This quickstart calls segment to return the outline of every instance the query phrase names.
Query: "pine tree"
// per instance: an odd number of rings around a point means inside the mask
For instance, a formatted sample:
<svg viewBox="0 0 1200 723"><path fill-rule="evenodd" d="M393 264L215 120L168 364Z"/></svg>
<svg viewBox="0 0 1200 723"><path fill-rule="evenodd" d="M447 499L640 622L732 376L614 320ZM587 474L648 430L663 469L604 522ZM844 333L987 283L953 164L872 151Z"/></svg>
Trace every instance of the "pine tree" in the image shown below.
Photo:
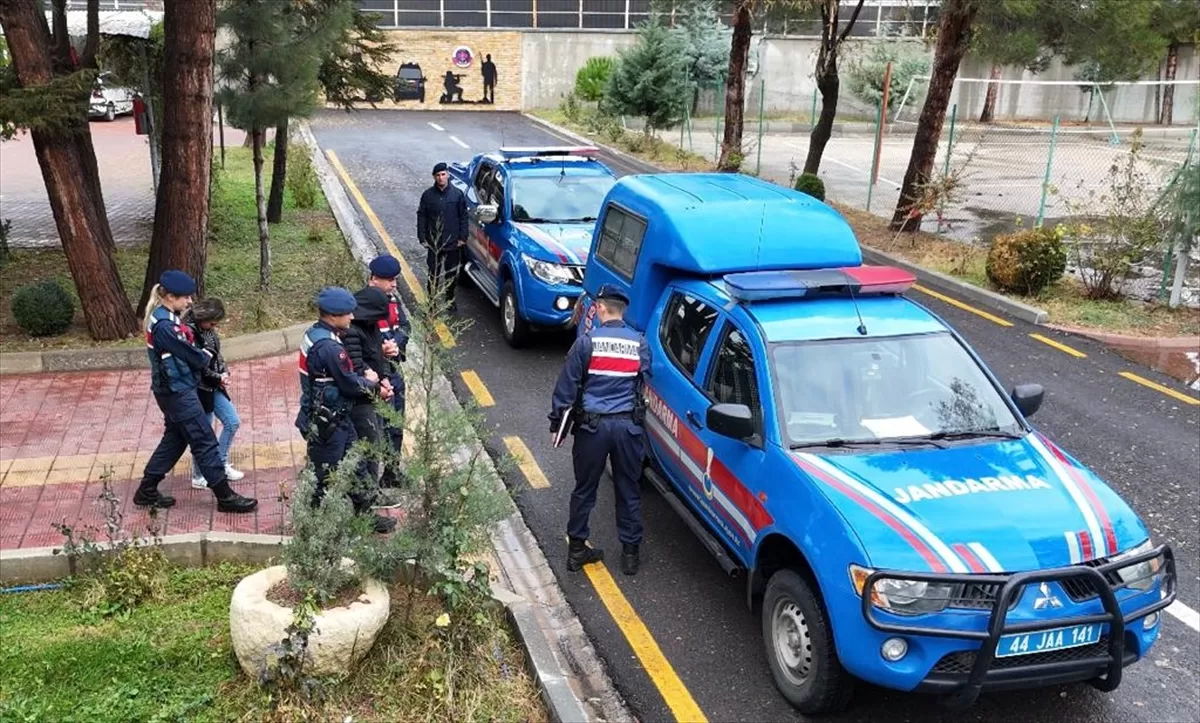
<svg viewBox="0 0 1200 723"><path fill-rule="evenodd" d="M1167 44L1164 80L1175 81L1178 65L1178 52L1181 45L1193 43L1196 48L1197 38L1200 34L1200 15L1194 0L1163 0L1154 13L1151 27L1162 35ZM1163 89L1161 108L1157 123L1170 126L1173 121L1174 95L1174 85L1167 84Z"/></svg>
<svg viewBox="0 0 1200 723"><path fill-rule="evenodd" d="M392 93L393 76L380 70L396 50L396 46L388 42L386 34L378 26L379 15L357 11L355 0L304 0L297 3L304 19L298 28L302 34L324 32L331 42L322 51L321 65L317 77L326 101L349 112L357 102L365 100L372 104ZM277 124L271 183L267 207L268 223L278 223L282 218L284 188L286 179L288 148L288 123L287 119Z"/></svg>
<svg viewBox="0 0 1200 723"><path fill-rule="evenodd" d="M676 30L685 45L686 66L689 80L692 86L692 110L696 109L701 88L712 88L719 84L723 84L728 67L731 32L721 21L713 0L693 0L679 12Z"/></svg>
<svg viewBox="0 0 1200 723"><path fill-rule="evenodd" d="M637 40L632 47L619 52L620 60L617 68L611 77L607 98L617 113L645 117L647 134L672 125L682 118L690 91L684 44L679 36L673 33L655 18L640 25L637 32Z"/></svg>
<svg viewBox="0 0 1200 723"><path fill-rule="evenodd" d="M250 134L253 151L260 248L260 290L266 292L270 286L270 243L263 173L263 148L266 129L288 123L288 118L308 116L318 105L320 99L319 68L333 34L348 21L346 6L331 8L323 23L308 25L302 7L294 3L284 3L273 0L227 0L218 17L219 25L228 28L234 35L232 43L217 56L220 75L227 84L217 96L228 110L231 123Z"/></svg>

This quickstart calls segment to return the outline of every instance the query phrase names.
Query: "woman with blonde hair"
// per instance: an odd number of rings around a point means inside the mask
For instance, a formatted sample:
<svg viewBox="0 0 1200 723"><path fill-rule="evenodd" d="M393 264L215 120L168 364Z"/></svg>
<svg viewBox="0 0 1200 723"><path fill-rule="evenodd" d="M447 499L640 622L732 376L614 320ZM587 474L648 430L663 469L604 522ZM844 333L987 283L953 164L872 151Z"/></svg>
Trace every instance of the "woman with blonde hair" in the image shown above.
<svg viewBox="0 0 1200 723"><path fill-rule="evenodd" d="M196 289L195 280L180 270L166 270L153 289L146 309L145 328L151 376L151 389L164 418L164 435L147 464L133 501L136 506L166 508L174 506L175 499L158 491L158 485L172 469L189 446L218 502L218 512L250 513L257 507L257 500L240 495L231 489L218 449L218 443L197 392L200 376L211 360L212 352L196 348L191 328L182 322L179 315L189 307Z"/></svg>

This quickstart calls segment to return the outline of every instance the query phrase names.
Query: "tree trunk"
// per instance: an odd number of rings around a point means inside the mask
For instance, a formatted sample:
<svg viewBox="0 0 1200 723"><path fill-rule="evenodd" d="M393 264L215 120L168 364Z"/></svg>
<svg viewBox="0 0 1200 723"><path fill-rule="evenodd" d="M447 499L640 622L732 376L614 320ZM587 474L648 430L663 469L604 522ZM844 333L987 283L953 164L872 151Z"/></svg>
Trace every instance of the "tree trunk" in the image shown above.
<svg viewBox="0 0 1200 723"><path fill-rule="evenodd" d="M139 309L145 306L151 289L163 271L169 269L183 270L197 281L199 295L203 293L207 251L212 140L213 59L216 28L214 0L174 0L166 4L164 18L164 76L161 168L150 253Z"/></svg>
<svg viewBox="0 0 1200 723"><path fill-rule="evenodd" d="M284 189L286 177L288 146L288 124L286 120L276 126L273 169L266 215L269 223L279 223L282 217Z"/></svg>
<svg viewBox="0 0 1200 723"><path fill-rule="evenodd" d="M928 181L934 161L943 124L959 65L969 46L973 21L977 11L976 0L947 0L941 6L937 40L930 84L918 123L908 166L897 205L889 227L894 231L915 231L920 228L923 211L916 207L923 187Z"/></svg>
<svg viewBox="0 0 1200 723"><path fill-rule="evenodd" d="M109 340L127 337L137 329L138 324L125 293L114 259L111 246L103 243L104 208L91 193L86 180L85 164L80 144L72 136L33 132L31 135L59 235L90 334L96 340ZM30 88L48 84L53 76L52 39L44 17L36 0L5 0L0 6L0 19L18 81L22 87Z"/></svg>
<svg viewBox="0 0 1200 723"><path fill-rule="evenodd" d="M999 83L995 82L1001 78L1001 66L997 63L992 65L989 77L990 81L986 93L984 106L979 119L981 123L991 123L994 118L995 108L999 87Z"/></svg>
<svg viewBox="0 0 1200 723"><path fill-rule="evenodd" d="M821 94L821 110L818 121L810 135L810 142L803 170L804 173L817 174L824 151L831 136L839 97L840 83L837 67L836 55L832 55L825 64L823 73L822 66L818 64L817 86Z"/></svg>
<svg viewBox="0 0 1200 723"><path fill-rule="evenodd" d="M85 45L81 61L81 65L86 68L98 68L96 60L100 42L99 33L99 0L88 0L86 9L87 15L87 32Z"/></svg>
<svg viewBox="0 0 1200 723"><path fill-rule="evenodd" d="M1160 124L1171 125L1173 121L1174 86L1169 83L1163 88L1162 106ZM1176 77L1178 58L1178 44L1171 43L1168 47L1165 76L1165 81L1174 81Z"/></svg>
<svg viewBox="0 0 1200 723"><path fill-rule="evenodd" d="M269 290L270 282L270 246L263 179L263 152L265 129L252 128L250 134L252 141L255 182L255 192L258 221L260 249L260 291L265 292Z"/></svg>
<svg viewBox="0 0 1200 723"><path fill-rule="evenodd" d="M718 166L718 170L725 172L737 172L742 162L742 139L744 120L745 70L747 64L752 32L751 8L754 0L738 0L735 9L734 20L725 96L725 125Z"/></svg>

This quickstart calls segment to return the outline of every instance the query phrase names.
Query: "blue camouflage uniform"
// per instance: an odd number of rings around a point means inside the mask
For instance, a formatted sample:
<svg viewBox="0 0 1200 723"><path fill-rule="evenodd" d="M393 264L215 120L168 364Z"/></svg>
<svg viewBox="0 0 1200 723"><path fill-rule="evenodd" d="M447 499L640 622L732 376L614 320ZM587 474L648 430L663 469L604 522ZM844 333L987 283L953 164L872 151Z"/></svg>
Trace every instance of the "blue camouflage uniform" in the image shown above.
<svg viewBox="0 0 1200 723"><path fill-rule="evenodd" d="M217 440L197 393L200 377L212 358L211 352L196 348L192 329L167 307L158 305L151 314L145 332L150 369L151 390L164 418L164 435L148 462L133 502L140 506L171 507L175 499L158 493L157 486L173 468L188 447L218 501L220 511L247 512L254 510L257 502L236 494L229 487ZM165 292L180 296L191 296L195 291L195 282L183 272L171 270L162 273L159 285Z"/></svg>
<svg viewBox="0 0 1200 723"><path fill-rule="evenodd" d="M568 535L573 540L586 540L589 535L588 519L595 503L598 485L607 460L611 460L616 496L616 518L619 540L625 545L640 545L642 538L639 483L645 452L642 380L650 362L649 348L643 336L619 319L594 327L590 333L579 336L570 350L554 391L550 417L552 433L557 431L563 415L570 411L574 415L575 435L572 453L576 484L570 500ZM623 295L606 292L623 300Z"/></svg>
<svg viewBox="0 0 1200 723"><path fill-rule="evenodd" d="M308 457L313 464L317 481L317 489L314 504L323 497L327 478L358 439L349 412L355 399L372 394L377 385L354 372L352 362L341 341L339 331L325 321L319 321L304 333L298 359L301 389L300 409L295 424L307 441ZM325 289L318 297L318 305L322 312L330 314L351 314L356 304L353 296L343 289ZM361 512L369 507L371 501L357 491L350 495L357 510Z"/></svg>

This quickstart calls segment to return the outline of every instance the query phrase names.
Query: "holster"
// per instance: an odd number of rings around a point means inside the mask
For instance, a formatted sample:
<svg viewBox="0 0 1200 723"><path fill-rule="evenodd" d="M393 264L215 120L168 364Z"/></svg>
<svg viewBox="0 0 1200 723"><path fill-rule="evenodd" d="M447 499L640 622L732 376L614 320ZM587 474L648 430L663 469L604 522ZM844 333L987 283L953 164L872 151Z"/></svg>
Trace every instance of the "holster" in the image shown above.
<svg viewBox="0 0 1200 723"><path fill-rule="evenodd" d="M312 416L313 428L319 442L324 443L331 441L339 422L344 415L344 410L334 408L321 404L314 409Z"/></svg>

